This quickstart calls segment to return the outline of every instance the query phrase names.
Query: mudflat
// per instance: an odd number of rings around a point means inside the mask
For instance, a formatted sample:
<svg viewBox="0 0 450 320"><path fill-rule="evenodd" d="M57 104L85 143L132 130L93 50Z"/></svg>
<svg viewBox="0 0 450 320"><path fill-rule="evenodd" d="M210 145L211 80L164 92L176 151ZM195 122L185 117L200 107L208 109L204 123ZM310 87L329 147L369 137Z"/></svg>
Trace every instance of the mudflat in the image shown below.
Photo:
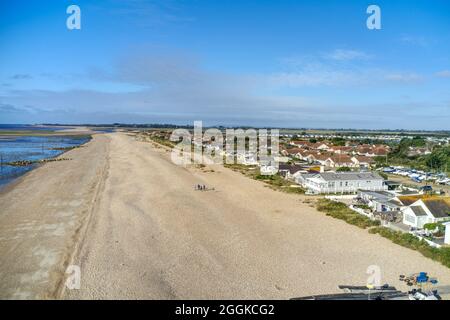
<svg viewBox="0 0 450 320"><path fill-rule="evenodd" d="M363 285L367 280L366 269L372 265L380 266L383 282L406 289L398 279L398 275L426 271L437 277L442 285L450 285L450 270L412 250L403 248L381 237L326 216L304 202L306 196L286 194L269 189L262 183L220 166L201 168L177 166L170 161L170 151L123 133L96 134L86 146L66 153L74 160L49 163L29 173L0 195L0 292L1 298L132 299L284 299L306 295L338 292L338 284ZM69 290L64 286L65 268L69 265L78 265L81 271L81 289ZM194 188L198 183L215 190L197 192Z"/></svg>

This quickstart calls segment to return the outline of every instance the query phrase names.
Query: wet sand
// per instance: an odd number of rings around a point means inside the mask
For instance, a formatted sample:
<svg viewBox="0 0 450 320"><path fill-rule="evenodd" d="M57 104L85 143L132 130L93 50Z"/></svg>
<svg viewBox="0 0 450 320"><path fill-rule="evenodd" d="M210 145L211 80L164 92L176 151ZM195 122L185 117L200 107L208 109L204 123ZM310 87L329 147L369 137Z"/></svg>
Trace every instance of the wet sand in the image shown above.
<svg viewBox="0 0 450 320"><path fill-rule="evenodd" d="M303 201L306 197L273 191L259 182L220 166L212 166L213 172L196 168L185 168L174 165L170 160L170 153L147 142L141 142L123 133L97 134L86 147L69 151L73 161L50 163L29 173L7 191L0 194L0 254L2 258L0 269L0 298L129 299L283 299L299 296L337 292L339 284L364 285L368 277L366 271L369 265L380 265L383 282L406 289L398 279L399 274L427 271L440 280L441 285L450 285L450 271L440 264L382 238L318 212ZM63 284L65 267L70 264L81 266L81 290L68 290ZM216 189L212 191L194 191L195 184L203 184Z"/></svg>

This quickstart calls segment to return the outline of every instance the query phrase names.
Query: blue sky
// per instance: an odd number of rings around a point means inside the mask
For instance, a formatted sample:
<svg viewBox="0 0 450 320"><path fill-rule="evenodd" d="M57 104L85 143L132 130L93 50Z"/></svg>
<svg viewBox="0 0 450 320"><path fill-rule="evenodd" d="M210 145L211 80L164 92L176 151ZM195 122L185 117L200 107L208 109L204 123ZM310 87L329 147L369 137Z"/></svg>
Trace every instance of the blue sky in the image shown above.
<svg viewBox="0 0 450 320"><path fill-rule="evenodd" d="M415 1L333 1L269 0L215 1L210 0L182 1L111 0L103 1L52 1L18 0L0 2L0 123L101 123L120 122L151 123L156 122L190 124L195 120L202 120L207 124L331 128L450 129L450 2L445 0ZM366 26L366 9L371 3L381 7L382 30L369 30ZM81 30L67 30L66 25L66 7L76 3L81 9Z"/></svg>

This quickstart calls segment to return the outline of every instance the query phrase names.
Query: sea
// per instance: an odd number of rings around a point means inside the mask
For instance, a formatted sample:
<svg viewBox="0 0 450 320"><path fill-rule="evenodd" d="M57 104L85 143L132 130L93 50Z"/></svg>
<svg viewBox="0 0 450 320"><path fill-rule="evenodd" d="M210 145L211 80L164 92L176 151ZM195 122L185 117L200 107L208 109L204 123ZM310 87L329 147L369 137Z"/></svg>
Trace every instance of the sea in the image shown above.
<svg viewBox="0 0 450 320"><path fill-rule="evenodd" d="M14 166L6 165L6 163L24 160L32 161L53 158L58 156L64 152L64 150L55 150L55 148L62 148L78 146L87 142L91 138L84 136L42 136L24 135L17 136L9 135L2 135L2 131L28 131L32 132L47 131L57 131L65 128L57 127L47 127L28 125L20 125L0 124L0 188L2 188L11 182L37 166L39 164L33 164L26 166Z"/></svg>

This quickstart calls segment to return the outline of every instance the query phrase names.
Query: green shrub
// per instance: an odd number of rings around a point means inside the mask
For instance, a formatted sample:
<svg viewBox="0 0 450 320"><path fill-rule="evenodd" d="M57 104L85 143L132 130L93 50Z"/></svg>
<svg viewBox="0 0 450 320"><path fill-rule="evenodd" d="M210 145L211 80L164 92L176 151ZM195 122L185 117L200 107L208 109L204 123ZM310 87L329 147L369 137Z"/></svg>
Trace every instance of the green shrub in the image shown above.
<svg viewBox="0 0 450 320"><path fill-rule="evenodd" d="M433 230L435 230L438 225L437 223L428 223L424 225L424 229L432 231Z"/></svg>
<svg viewBox="0 0 450 320"><path fill-rule="evenodd" d="M329 216L343 220L350 224L355 225L361 228L365 229L369 227L379 226L381 222L377 220L375 221L370 219L348 208L344 203L332 201L327 199L320 199L315 207L320 211L325 212Z"/></svg>
<svg viewBox="0 0 450 320"><path fill-rule="evenodd" d="M373 234L378 234L385 238L389 239L393 242L404 247L418 251L424 256L439 262L445 266L450 268L450 247L436 248L432 247L426 242L409 233L403 233L398 231L394 231L384 227L375 227L377 228L372 228L368 231Z"/></svg>

